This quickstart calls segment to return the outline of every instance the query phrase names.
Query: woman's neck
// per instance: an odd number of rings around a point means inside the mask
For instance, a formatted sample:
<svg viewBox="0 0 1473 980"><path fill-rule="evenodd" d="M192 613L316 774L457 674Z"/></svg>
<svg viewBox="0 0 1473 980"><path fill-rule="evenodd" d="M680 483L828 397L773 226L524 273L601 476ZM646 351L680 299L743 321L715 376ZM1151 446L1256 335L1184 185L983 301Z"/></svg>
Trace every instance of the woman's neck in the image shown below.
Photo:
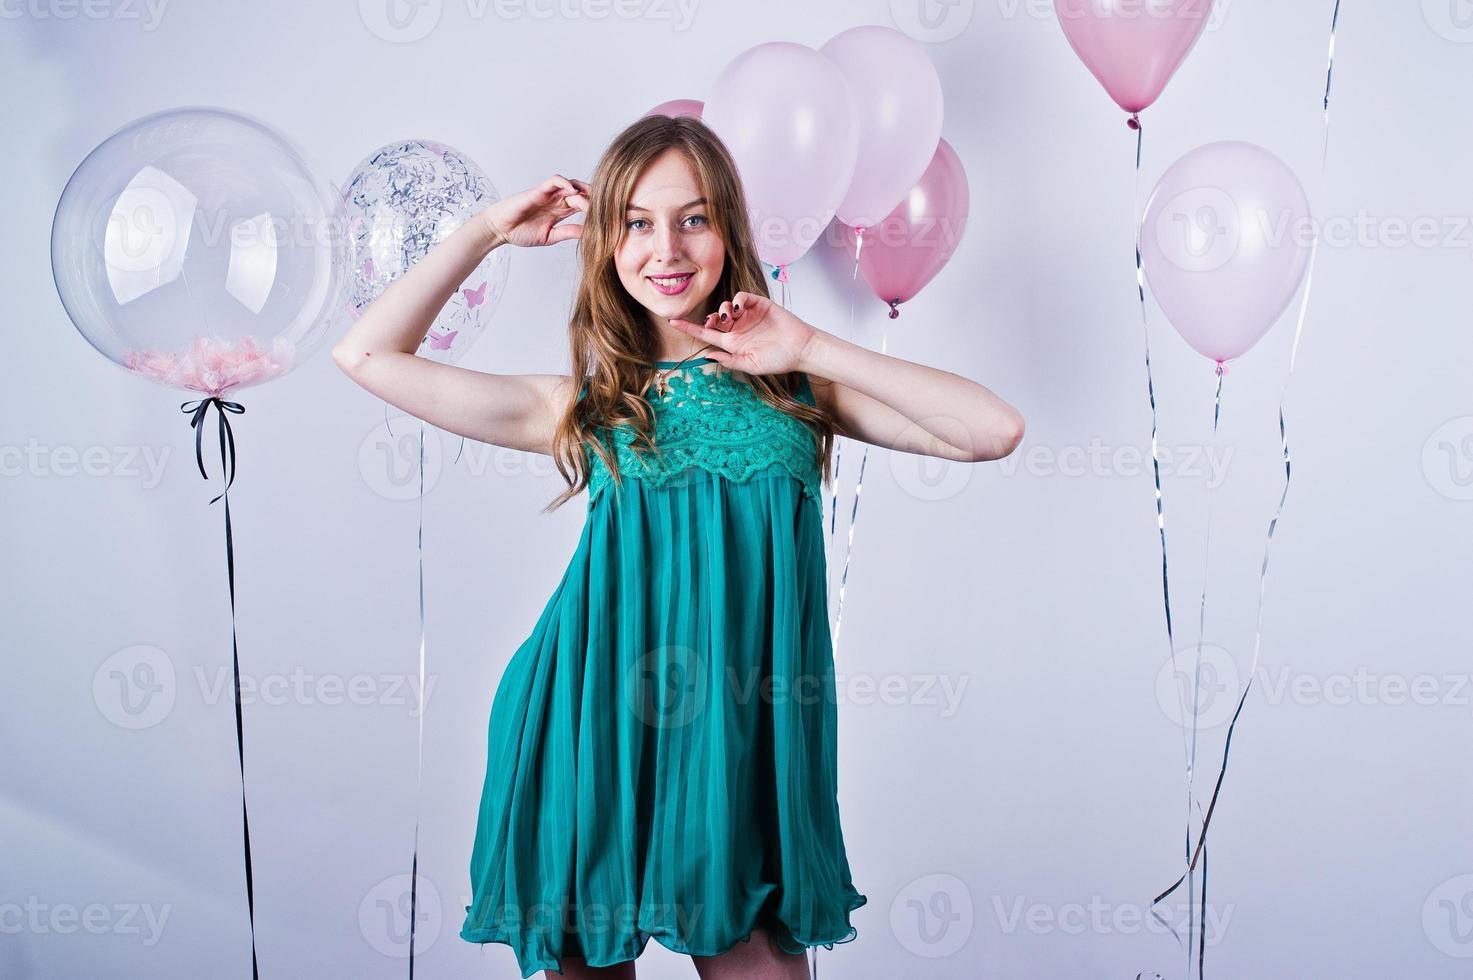
<svg viewBox="0 0 1473 980"><path fill-rule="evenodd" d="M702 357L710 349L710 345L704 343L674 327L651 312L651 319L658 341L656 347L661 352L656 359L663 361L674 362ZM683 318L687 319L700 315L687 313ZM696 308L703 309L704 305Z"/></svg>

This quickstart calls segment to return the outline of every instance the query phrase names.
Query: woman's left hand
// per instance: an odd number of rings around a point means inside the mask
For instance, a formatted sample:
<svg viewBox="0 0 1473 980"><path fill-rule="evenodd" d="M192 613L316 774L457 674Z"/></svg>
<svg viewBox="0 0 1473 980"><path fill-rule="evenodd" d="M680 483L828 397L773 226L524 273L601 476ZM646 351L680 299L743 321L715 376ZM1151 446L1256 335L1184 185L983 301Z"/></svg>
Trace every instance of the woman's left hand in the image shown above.
<svg viewBox="0 0 1473 980"><path fill-rule="evenodd" d="M804 369L801 360L817 330L767 297L748 292L739 292L698 324L678 318L669 319L672 326L718 349L704 353L723 366L752 375L779 374Z"/></svg>

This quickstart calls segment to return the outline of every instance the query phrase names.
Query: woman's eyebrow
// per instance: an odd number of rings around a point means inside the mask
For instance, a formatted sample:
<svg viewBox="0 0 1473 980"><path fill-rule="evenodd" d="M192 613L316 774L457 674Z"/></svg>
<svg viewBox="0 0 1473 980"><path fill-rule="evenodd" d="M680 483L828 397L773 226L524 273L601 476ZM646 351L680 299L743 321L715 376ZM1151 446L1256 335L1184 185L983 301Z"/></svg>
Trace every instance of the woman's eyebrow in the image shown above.
<svg viewBox="0 0 1473 980"><path fill-rule="evenodd" d="M707 203L707 199L703 197L689 202L676 210L684 210ZM627 206L627 211L642 211L648 213L649 209L631 204Z"/></svg>

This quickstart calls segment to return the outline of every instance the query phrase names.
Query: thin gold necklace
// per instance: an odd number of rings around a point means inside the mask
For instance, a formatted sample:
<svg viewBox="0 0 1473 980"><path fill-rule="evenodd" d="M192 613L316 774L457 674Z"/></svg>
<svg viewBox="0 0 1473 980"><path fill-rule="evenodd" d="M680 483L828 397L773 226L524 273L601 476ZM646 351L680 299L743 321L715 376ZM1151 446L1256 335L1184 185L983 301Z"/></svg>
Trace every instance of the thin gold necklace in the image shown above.
<svg viewBox="0 0 1473 980"><path fill-rule="evenodd" d="M657 395L663 398L669 391L668 379L672 373L681 369L682 365L696 356L699 350L666 369L655 368L655 387ZM700 350L709 350L712 345L708 344Z"/></svg>

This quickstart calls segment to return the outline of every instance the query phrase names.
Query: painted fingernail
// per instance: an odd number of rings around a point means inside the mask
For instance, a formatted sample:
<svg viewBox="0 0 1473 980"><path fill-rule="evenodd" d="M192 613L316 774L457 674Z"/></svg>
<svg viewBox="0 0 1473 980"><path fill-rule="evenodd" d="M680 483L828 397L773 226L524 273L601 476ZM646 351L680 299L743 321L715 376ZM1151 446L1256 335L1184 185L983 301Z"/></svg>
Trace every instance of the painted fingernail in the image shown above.
<svg viewBox="0 0 1473 980"><path fill-rule="evenodd" d="M726 313L722 313L720 317L721 321L725 322L728 318Z"/></svg>
<svg viewBox="0 0 1473 980"><path fill-rule="evenodd" d="M733 305L734 310L740 311L741 307L739 303L737 303Z"/></svg>

